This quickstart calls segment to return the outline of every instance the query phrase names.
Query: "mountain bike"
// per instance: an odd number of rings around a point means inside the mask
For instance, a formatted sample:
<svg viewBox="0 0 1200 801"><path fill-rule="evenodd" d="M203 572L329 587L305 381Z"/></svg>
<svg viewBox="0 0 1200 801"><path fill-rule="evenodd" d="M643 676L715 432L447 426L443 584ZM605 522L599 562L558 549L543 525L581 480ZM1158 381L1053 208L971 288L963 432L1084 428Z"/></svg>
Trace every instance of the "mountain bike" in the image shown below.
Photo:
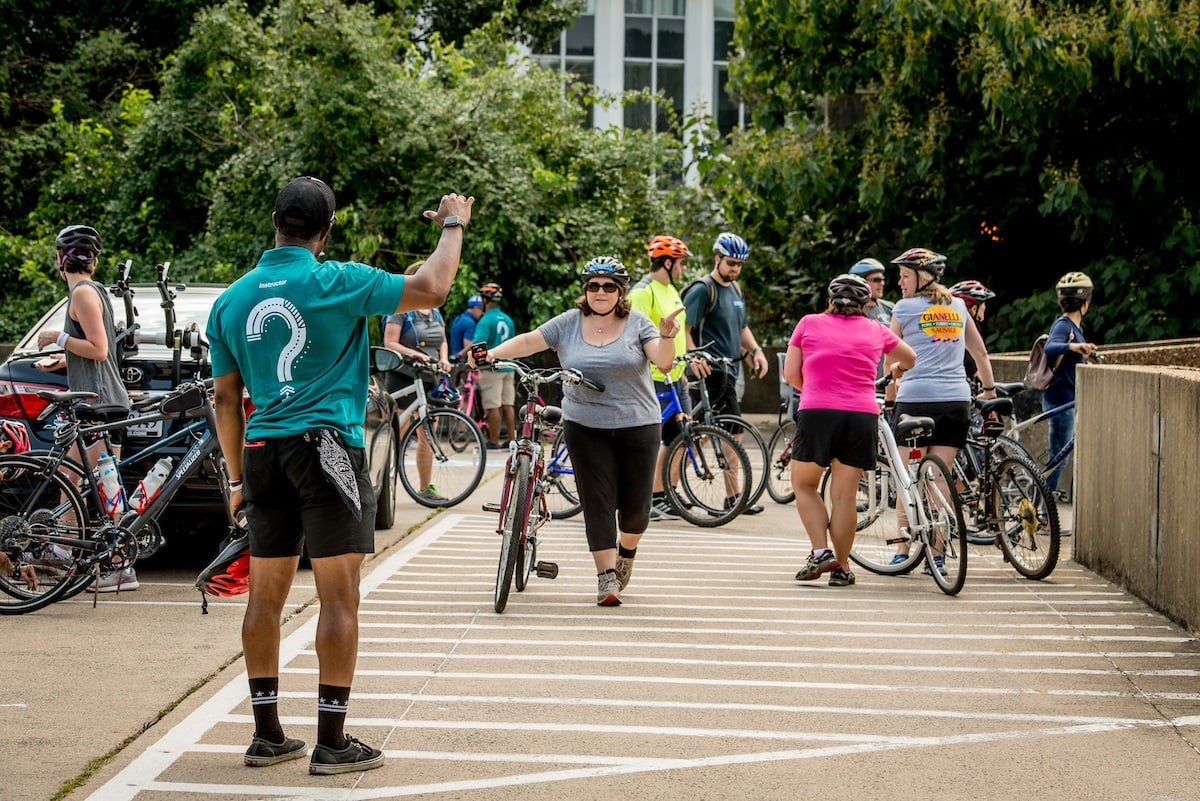
<svg viewBox="0 0 1200 801"><path fill-rule="evenodd" d="M755 505L766 490L772 453L757 426L738 415L715 412L712 407L707 385L704 380L694 381L700 401L692 408L692 417L700 424L722 428L733 436L744 449L748 462L751 481L744 485L750 488L745 507ZM737 365L737 361L726 357L717 357L707 353L704 349L696 349L685 354L685 359L694 356L704 356L711 364L727 368Z"/></svg>
<svg viewBox="0 0 1200 801"><path fill-rule="evenodd" d="M228 503L228 481L216 434L215 413L208 395L212 379L183 385L164 396L135 404L133 415L114 420L105 409L88 405L98 397L91 392L38 392L65 421L56 429L54 445L49 451L0 456L0 547L13 565L11 571L0 574L0 614L22 614L77 595L102 573L129 567L156 552L165 541L157 520L186 481L204 471L217 479L230 527L240 527ZM104 511L97 472L69 456L73 448L81 455L95 438L103 441L107 451L112 453L111 432L158 421L189 421L173 433L120 460L119 465L151 464L162 450L192 442L149 503L141 510L127 509L115 520ZM22 567L32 568L36 580L28 583L22 576Z"/></svg>
<svg viewBox="0 0 1200 801"><path fill-rule="evenodd" d="M461 371L459 375L456 387L459 399L457 409L473 421L482 433L486 431L486 414L482 406L482 400L478 384L479 375L477 370L460 364L457 369ZM451 441L451 445L457 450L465 448L473 439L469 432L463 431Z"/></svg>
<svg viewBox="0 0 1200 801"><path fill-rule="evenodd" d="M967 446L959 451L953 467L959 497L968 525L968 540L977 544L996 544L1002 551L1006 560L1024 577L1037 580L1047 577L1056 566L1060 551L1060 529L1057 506L1041 472L1023 452L1013 452L1005 446L997 447L996 442L1005 425L999 419L1012 414L1012 398L999 398L991 401L974 401L980 423L972 424Z"/></svg>
<svg viewBox="0 0 1200 801"><path fill-rule="evenodd" d="M501 538L501 549L496 577L493 606L496 613L504 612L513 584L520 593L526 588L529 575L534 572L540 577L554 579L559 571L554 562L537 561L537 533L551 517L547 502L547 451L561 436L562 412L561 407L540 403L540 387L556 382L579 385L597 391L603 391L603 386L584 378L578 370L563 368L535 369L513 360L486 361L486 369L511 369L526 389L526 399L521 411L518 437L511 442L504 472L504 483L499 504L484 504L484 511L498 512L499 520L496 532ZM486 346L481 343L471 351L482 370L486 357Z"/></svg>
<svg viewBox="0 0 1200 801"><path fill-rule="evenodd" d="M771 498L778 503L789 504L795 500L795 493L791 483L790 461L796 429L796 422L793 416L794 409L793 404L783 403L780 408L777 426L768 443L768 462L766 466L766 489Z"/></svg>
<svg viewBox="0 0 1200 801"><path fill-rule="evenodd" d="M455 408L434 406L427 395L423 379L437 381L447 373L437 364L404 357L401 362L418 374L410 385L390 393L398 403L412 395L412 400L399 416L404 429L399 441L397 463L398 477L406 493L417 503L430 508L455 506L467 498L480 484L486 465L486 443L482 431L467 415Z"/></svg>
<svg viewBox="0 0 1200 801"><path fill-rule="evenodd" d="M911 572L923 558L927 569L939 588L948 595L958 595L965 582L968 557L965 522L951 471L940 458L932 454L923 455L915 443L934 429L932 418L901 415L894 435L885 415L880 414L878 427L881 449L875 468L863 471L856 496L857 519L855 541L850 558L865 569L881 575L902 575ZM909 447L909 461L904 463L897 444L897 436ZM819 486L820 495L825 498L830 474L827 470ZM905 510L908 524L901 527L897 507ZM907 553L899 551L907 544ZM878 383L887 384L886 377Z"/></svg>

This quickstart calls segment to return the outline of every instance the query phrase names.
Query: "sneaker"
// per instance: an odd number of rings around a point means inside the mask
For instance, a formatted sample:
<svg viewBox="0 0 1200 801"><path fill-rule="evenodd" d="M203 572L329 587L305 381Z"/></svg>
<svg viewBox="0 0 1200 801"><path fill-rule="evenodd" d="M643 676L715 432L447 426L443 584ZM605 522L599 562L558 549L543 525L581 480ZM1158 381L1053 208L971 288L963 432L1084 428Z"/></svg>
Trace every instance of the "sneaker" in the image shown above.
<svg viewBox="0 0 1200 801"><path fill-rule="evenodd" d="M622 604L619 597L620 591L619 582L615 571L607 571L598 575L598 583L597 606L614 606Z"/></svg>
<svg viewBox="0 0 1200 801"><path fill-rule="evenodd" d="M281 743L273 743L254 735L251 745L244 754L244 765L251 767L263 767L302 757L306 751L306 745L303 741L285 737Z"/></svg>
<svg viewBox="0 0 1200 801"><path fill-rule="evenodd" d="M623 591L629 583L634 564L634 560L618 556L615 564L616 578L619 591Z"/></svg>
<svg viewBox="0 0 1200 801"><path fill-rule="evenodd" d="M764 511L764 506L760 504L754 504L749 506L748 506L743 510L743 514L750 515L756 515Z"/></svg>
<svg viewBox="0 0 1200 801"><path fill-rule="evenodd" d="M903 564L909 560L909 554L895 553L890 562L891 565L898 565Z"/></svg>
<svg viewBox="0 0 1200 801"><path fill-rule="evenodd" d="M448 499L438 493L435 486L433 484L429 484L426 488L417 493L422 498L430 502L442 504L447 503Z"/></svg>
<svg viewBox="0 0 1200 801"><path fill-rule="evenodd" d="M487 450L507 450L508 446L498 442L494 442L488 441L486 447Z"/></svg>
<svg viewBox="0 0 1200 801"><path fill-rule="evenodd" d="M650 512L650 521L668 521L679 520L680 518L672 509L670 502L664 499L652 501Z"/></svg>
<svg viewBox="0 0 1200 801"><path fill-rule="evenodd" d="M811 552L804 567L795 574L796 581L808 581L817 579L823 574L832 570L838 566L834 552L828 549L820 557Z"/></svg>
<svg viewBox="0 0 1200 801"><path fill-rule="evenodd" d="M853 585L856 580L855 573L845 570L839 565L835 565L830 575L828 582L828 586L844 586Z"/></svg>
<svg viewBox="0 0 1200 801"><path fill-rule="evenodd" d="M102 593L125 592L137 590L139 586L136 573L133 568L125 568L125 569L102 574L98 580L90 584L87 589L89 592Z"/></svg>
<svg viewBox="0 0 1200 801"><path fill-rule="evenodd" d="M315 775L331 775L356 771L363 771L380 767L385 759L382 750L371 747L346 734L344 748L337 750L321 744L316 745L313 750L308 773Z"/></svg>
<svg viewBox="0 0 1200 801"><path fill-rule="evenodd" d="M947 574L944 564L944 556L934 556L933 559L935 565L940 575L946 576ZM922 566L922 574L927 575L932 575L927 562Z"/></svg>

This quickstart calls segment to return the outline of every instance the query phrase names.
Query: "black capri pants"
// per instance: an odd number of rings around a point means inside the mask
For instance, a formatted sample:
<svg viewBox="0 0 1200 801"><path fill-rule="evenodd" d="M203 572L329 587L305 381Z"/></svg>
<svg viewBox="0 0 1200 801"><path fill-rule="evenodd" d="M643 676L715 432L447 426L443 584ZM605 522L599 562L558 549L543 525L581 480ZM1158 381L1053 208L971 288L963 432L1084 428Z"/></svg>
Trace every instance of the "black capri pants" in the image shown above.
<svg viewBox="0 0 1200 801"><path fill-rule="evenodd" d="M657 424L616 429L598 429L567 421L564 425L564 433L574 471L582 509L589 548L592 552L617 548L618 530L632 534L643 534L648 525L654 472L660 440L661 426Z"/></svg>

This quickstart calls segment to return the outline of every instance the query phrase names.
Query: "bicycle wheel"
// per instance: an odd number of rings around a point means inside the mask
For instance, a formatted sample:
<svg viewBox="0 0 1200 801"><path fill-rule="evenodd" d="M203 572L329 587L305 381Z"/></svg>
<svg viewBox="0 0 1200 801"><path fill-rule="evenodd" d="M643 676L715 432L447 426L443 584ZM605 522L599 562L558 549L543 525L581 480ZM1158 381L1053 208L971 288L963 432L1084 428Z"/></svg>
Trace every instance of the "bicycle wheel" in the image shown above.
<svg viewBox="0 0 1200 801"><path fill-rule="evenodd" d="M996 473L993 485L993 500L998 542L1006 558L1023 577L1036 580L1048 577L1057 564L1061 545L1061 535L1057 509L1045 479L1027 458L1003 458L996 466Z"/></svg>
<svg viewBox="0 0 1200 801"><path fill-rule="evenodd" d="M746 505L746 494L733 489L749 487L751 479L749 462L744 449L725 429L702 425L687 425L669 447L662 466L665 491L674 510L684 519L700 527L717 527L729 522L739 515ZM670 480L673 472L679 475L678 486Z"/></svg>
<svg viewBox="0 0 1200 801"><path fill-rule="evenodd" d="M1021 442L1004 435L999 435L994 438L988 450L990 456L998 461L1007 458L1024 458L1034 465L1041 465L1046 462L1038 462L1033 455Z"/></svg>
<svg viewBox="0 0 1200 801"><path fill-rule="evenodd" d="M87 512L83 501L73 484L57 471L52 461L38 457L2 456L0 462L0 548L12 565L11 569L0 572L0 614L13 615L35 611L59 600L71 597L84 589L94 576L86 570L85 553L77 548L55 547L54 538L81 540L86 538Z"/></svg>
<svg viewBox="0 0 1200 801"><path fill-rule="evenodd" d="M713 417L713 424L733 435L742 446L748 459L752 484L746 506L755 505L765 492L767 483L767 468L771 460L771 452L757 427L742 417L729 414L721 414Z"/></svg>
<svg viewBox="0 0 1200 801"><path fill-rule="evenodd" d="M766 471L766 490L773 500L781 504L790 504L795 500L795 494L791 484L790 464L792 443L796 428L795 420L786 420L774 431L768 446L768 454L769 460Z"/></svg>
<svg viewBox="0 0 1200 801"><path fill-rule="evenodd" d="M529 514L529 483L531 475L531 462L529 454L518 454L515 458L512 473L506 483L501 532L502 542L495 584L494 611L499 614L505 610L522 545L522 539Z"/></svg>
<svg viewBox="0 0 1200 801"><path fill-rule="evenodd" d="M965 583L968 556L965 524L958 496L953 489L953 477L943 461L935 455L929 454L920 459L916 489L917 501L923 505L926 521L923 536L926 544L925 555L926 565L936 584L946 595L957 595Z"/></svg>
<svg viewBox="0 0 1200 801"><path fill-rule="evenodd" d="M521 538L517 545L517 562L514 574L514 582L517 592L523 592L526 588L529 577L536 563L536 555L537 545L535 533L536 527L533 519L540 501L535 491L531 504L531 513L527 519L525 535Z"/></svg>
<svg viewBox="0 0 1200 801"><path fill-rule="evenodd" d="M575 476L566 444L564 431L560 429L556 436L546 463L543 480L548 508L552 519L568 519L578 514L582 510Z"/></svg>
<svg viewBox="0 0 1200 801"><path fill-rule="evenodd" d="M465 415L454 409L429 409L425 419L410 425L400 441L399 479L408 495L419 504L432 508L455 506L467 498L479 485L485 468L485 442L482 434ZM419 461L424 457L430 465L429 482L422 486L419 474ZM457 450L452 443L454 438L470 436L470 444Z"/></svg>
<svg viewBox="0 0 1200 801"><path fill-rule="evenodd" d="M859 480L856 495L857 518L855 540L849 556L855 563L867 570L880 575L903 575L912 571L920 561L924 546L919 542L910 542L908 554L900 554L898 549L908 538L900 533L895 507L897 493L895 476L886 458L878 457L874 470L865 470ZM830 471L826 470L818 487L822 499L826 498Z"/></svg>

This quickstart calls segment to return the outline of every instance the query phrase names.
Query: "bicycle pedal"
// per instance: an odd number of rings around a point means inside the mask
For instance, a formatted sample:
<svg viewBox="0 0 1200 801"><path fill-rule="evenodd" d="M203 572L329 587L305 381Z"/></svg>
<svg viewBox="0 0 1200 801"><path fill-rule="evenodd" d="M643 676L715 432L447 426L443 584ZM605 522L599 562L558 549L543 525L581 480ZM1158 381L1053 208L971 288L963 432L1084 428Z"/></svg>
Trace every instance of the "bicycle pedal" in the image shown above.
<svg viewBox="0 0 1200 801"><path fill-rule="evenodd" d="M541 578L553 579L557 578L559 570L557 563L546 561L540 561L536 563L535 569L537 576Z"/></svg>
<svg viewBox="0 0 1200 801"><path fill-rule="evenodd" d="M482 503L482 510L486 512L499 513L500 511L500 504L497 502L492 502L488 503Z"/></svg>

